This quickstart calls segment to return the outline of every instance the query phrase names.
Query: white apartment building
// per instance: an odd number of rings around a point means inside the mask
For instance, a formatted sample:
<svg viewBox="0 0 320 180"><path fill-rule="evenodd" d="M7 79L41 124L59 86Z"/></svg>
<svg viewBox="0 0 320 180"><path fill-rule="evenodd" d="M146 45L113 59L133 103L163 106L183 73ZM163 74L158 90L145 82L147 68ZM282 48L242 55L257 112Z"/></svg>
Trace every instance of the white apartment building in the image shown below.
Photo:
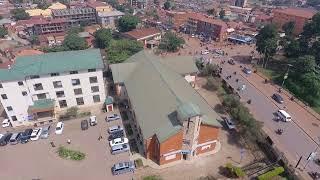
<svg viewBox="0 0 320 180"><path fill-rule="evenodd" d="M50 122L55 121L58 113L74 106L81 108L103 103L105 99L105 90L103 76L103 71L104 67L101 55L99 49L87 49L89 50L71 51L49 53L38 55L18 57L13 65L5 69L0 69L0 101L4 108L7 115L10 120L13 127L24 125L34 125L42 124L48 121Z"/></svg>

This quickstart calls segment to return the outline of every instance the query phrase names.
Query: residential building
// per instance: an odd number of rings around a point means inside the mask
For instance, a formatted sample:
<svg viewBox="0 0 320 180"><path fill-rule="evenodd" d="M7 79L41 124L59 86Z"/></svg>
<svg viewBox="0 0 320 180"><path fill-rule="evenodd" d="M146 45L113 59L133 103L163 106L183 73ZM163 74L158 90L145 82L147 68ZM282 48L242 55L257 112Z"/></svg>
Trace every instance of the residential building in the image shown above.
<svg viewBox="0 0 320 180"><path fill-rule="evenodd" d="M108 11L100 12L102 11L97 12L97 19L98 25L99 23L102 27L111 28L115 28L115 24L116 20L125 15L125 14L121 12L116 10L111 10L113 11Z"/></svg>
<svg viewBox="0 0 320 180"><path fill-rule="evenodd" d="M61 18L67 20L71 26L76 26L82 24L88 25L91 24L96 24L97 20L96 19L96 10L90 7L86 7L84 8L78 8L66 9L62 9L52 10L52 16L59 19Z"/></svg>
<svg viewBox="0 0 320 180"><path fill-rule="evenodd" d="M29 9L25 11L27 12L25 13L28 13L30 17L36 16L51 17L51 9L44 9L46 10L38 9Z"/></svg>
<svg viewBox="0 0 320 180"><path fill-rule="evenodd" d="M13 127L24 125L37 125L45 123L49 121L51 122L56 120L59 113L63 112L68 108L76 106L80 108L90 107L97 104L103 103L105 99L105 90L103 76L103 71L104 67L99 49L89 49L87 50L58 52L37 55L17 57L13 64L4 69L0 69L0 101Z"/></svg>
<svg viewBox="0 0 320 180"><path fill-rule="evenodd" d="M121 34L125 37L134 40L142 42L146 47L148 43L149 44L152 43L153 45L157 44L156 42L160 41L161 37L161 31L156 28L142 28L140 29L134 29L134 30Z"/></svg>
<svg viewBox="0 0 320 180"><path fill-rule="evenodd" d="M293 33L296 35L300 34L303 30L304 25L318 12L316 11L311 9L303 8L287 8L285 9L277 9L273 11L273 16L272 23L276 24L279 29L281 29L283 25L291 21L295 22L294 31Z"/></svg>
<svg viewBox="0 0 320 180"><path fill-rule="evenodd" d="M109 12L113 10L112 6L109 5L104 2L92 0L91 0L87 2L87 6L92 8L95 9L96 12Z"/></svg>
<svg viewBox="0 0 320 180"><path fill-rule="evenodd" d="M186 32L190 34L201 34L206 38L211 39L217 41L222 41L226 38L227 32L227 24L223 21L219 19L215 19L202 14L196 13L192 16L189 16L189 17L186 28Z"/></svg>
<svg viewBox="0 0 320 180"><path fill-rule="evenodd" d="M247 3L247 0L236 0L235 2L235 6L240 7L246 7Z"/></svg>
<svg viewBox="0 0 320 180"><path fill-rule="evenodd" d="M128 115L131 128L133 129L134 135L132 138L137 142L140 154L160 165L163 165L174 161L187 160L193 159L201 155L212 154L216 152L220 149L219 137L219 130L221 126L217 120L219 117L193 87L196 77L197 69L192 57L168 57L163 59L155 55L148 51L142 51L130 57L125 63L116 64L112 64L111 68L117 96L117 101L121 104L125 104L125 108L122 112Z"/></svg>
<svg viewBox="0 0 320 180"><path fill-rule="evenodd" d="M130 5L133 7L137 8L142 9L146 8L147 4L147 0L130 0Z"/></svg>
<svg viewBox="0 0 320 180"><path fill-rule="evenodd" d="M48 9L52 9L50 10L57 9L67 9L67 6L59 2L56 2L54 3L47 8Z"/></svg>

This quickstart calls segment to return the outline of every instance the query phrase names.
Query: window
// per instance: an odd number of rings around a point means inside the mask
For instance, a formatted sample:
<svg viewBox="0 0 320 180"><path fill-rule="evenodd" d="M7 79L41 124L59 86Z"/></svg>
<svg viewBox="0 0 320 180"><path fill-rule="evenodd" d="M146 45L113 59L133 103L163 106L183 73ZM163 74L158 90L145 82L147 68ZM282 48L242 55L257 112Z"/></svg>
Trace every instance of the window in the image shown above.
<svg viewBox="0 0 320 180"><path fill-rule="evenodd" d="M70 74L78 74L78 71L70 71Z"/></svg>
<svg viewBox="0 0 320 180"><path fill-rule="evenodd" d="M24 85L22 81L18 81L18 85L21 86L23 86Z"/></svg>
<svg viewBox="0 0 320 180"><path fill-rule="evenodd" d="M32 75L31 74L30 79L36 79L41 77L38 75Z"/></svg>
<svg viewBox="0 0 320 180"><path fill-rule="evenodd" d="M34 90L37 90L35 91L39 90L43 90L43 87L41 83L36 83L38 84L34 84Z"/></svg>
<svg viewBox="0 0 320 180"><path fill-rule="evenodd" d="M1 95L2 99L8 99L6 94L3 94Z"/></svg>
<svg viewBox="0 0 320 180"><path fill-rule="evenodd" d="M73 86L80 85L80 80L78 79L72 79L72 84Z"/></svg>
<svg viewBox="0 0 320 180"><path fill-rule="evenodd" d="M11 116L12 121L17 121L17 120L16 116Z"/></svg>
<svg viewBox="0 0 320 180"><path fill-rule="evenodd" d="M74 89L74 94L77 95L82 94L82 89L80 88L76 88L78 89Z"/></svg>
<svg viewBox="0 0 320 180"><path fill-rule="evenodd" d="M54 88L62 88L62 84L61 81L54 81L53 84Z"/></svg>
<svg viewBox="0 0 320 180"><path fill-rule="evenodd" d="M96 104L96 102L100 102L100 96L99 95L95 95L93 96L93 100Z"/></svg>
<svg viewBox="0 0 320 180"><path fill-rule="evenodd" d="M40 99L46 99L46 94L44 93L40 93L42 94L37 94L38 101Z"/></svg>
<svg viewBox="0 0 320 180"><path fill-rule="evenodd" d="M8 106L7 109L8 111L12 111L14 109L10 106Z"/></svg>
<svg viewBox="0 0 320 180"><path fill-rule="evenodd" d="M26 91L22 91L22 95L25 96L27 95L27 92Z"/></svg>
<svg viewBox="0 0 320 180"><path fill-rule="evenodd" d="M91 84L92 83L97 83L98 81L96 75L95 77L90 77L89 79Z"/></svg>
<svg viewBox="0 0 320 180"><path fill-rule="evenodd" d="M92 86L91 89L92 93L97 92L99 92L99 86Z"/></svg>
<svg viewBox="0 0 320 180"><path fill-rule="evenodd" d="M64 91L56 91L56 95L58 98L61 97L65 97Z"/></svg>
<svg viewBox="0 0 320 180"><path fill-rule="evenodd" d="M3 88L2 84L0 82L0 88Z"/></svg>
<svg viewBox="0 0 320 180"><path fill-rule="evenodd" d="M59 73L51 73L51 77L58 76L59 76Z"/></svg>
<svg viewBox="0 0 320 180"><path fill-rule="evenodd" d="M77 105L83 105L84 103L83 97L79 97L81 98L76 98Z"/></svg>
<svg viewBox="0 0 320 180"><path fill-rule="evenodd" d="M207 146L202 146L201 149L202 150L210 149L211 145L205 145Z"/></svg>
<svg viewBox="0 0 320 180"><path fill-rule="evenodd" d="M59 103L60 108L64 108L67 107L67 103L66 100L60 100Z"/></svg>
<svg viewBox="0 0 320 180"><path fill-rule="evenodd" d="M96 72L96 69L88 69L88 72Z"/></svg>

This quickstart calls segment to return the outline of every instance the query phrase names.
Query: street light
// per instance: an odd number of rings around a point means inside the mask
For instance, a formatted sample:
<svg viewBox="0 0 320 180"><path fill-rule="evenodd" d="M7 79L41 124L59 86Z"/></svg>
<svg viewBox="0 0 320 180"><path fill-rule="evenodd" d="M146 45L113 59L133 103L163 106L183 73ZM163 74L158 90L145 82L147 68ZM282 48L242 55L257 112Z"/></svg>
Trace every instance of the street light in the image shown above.
<svg viewBox="0 0 320 180"><path fill-rule="evenodd" d="M292 65L291 64L287 64L288 66L286 73L285 73L281 87L283 87L285 81L288 77L288 75L290 67L292 67Z"/></svg>

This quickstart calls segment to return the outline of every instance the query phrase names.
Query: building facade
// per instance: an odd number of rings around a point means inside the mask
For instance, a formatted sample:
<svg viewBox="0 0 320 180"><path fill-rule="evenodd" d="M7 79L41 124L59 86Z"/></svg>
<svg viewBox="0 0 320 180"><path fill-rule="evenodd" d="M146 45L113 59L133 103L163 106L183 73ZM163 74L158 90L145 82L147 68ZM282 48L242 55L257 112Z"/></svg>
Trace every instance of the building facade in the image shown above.
<svg viewBox="0 0 320 180"><path fill-rule="evenodd" d="M196 77L197 69L191 57L171 57L163 59L156 56L146 51L141 51L130 58L124 63L111 65L111 68L116 89L117 101L125 107L121 112L128 115L131 129L133 129L133 134L132 138L137 142L140 154L160 165L163 165L175 161L196 159L197 156L216 153L220 149L219 136L219 131L221 126L217 120L218 116L199 94L193 88Z"/></svg>
<svg viewBox="0 0 320 180"><path fill-rule="evenodd" d="M247 3L247 0L236 0L235 2L235 6L240 7L246 7Z"/></svg>
<svg viewBox="0 0 320 180"><path fill-rule="evenodd" d="M52 14L53 18L62 18L67 20L71 26L73 26L83 24L88 25L97 23L96 15L96 11L94 8L88 7L84 7L86 8L78 8L64 9L60 9L52 10Z"/></svg>
<svg viewBox="0 0 320 180"><path fill-rule="evenodd" d="M280 29L284 26L283 25L291 21L295 23L294 30L293 34L297 35L304 31L303 30L304 25L315 15L317 11L311 9L301 8L287 8L285 9L277 9L273 11L274 17L273 15L272 23L276 24L279 29Z"/></svg>
<svg viewBox="0 0 320 180"><path fill-rule="evenodd" d="M18 57L14 64L5 69L0 69L0 101L13 127L24 125L36 125L44 123L48 121L56 121L58 112L63 112L68 108L76 106L80 108L88 107L105 101L105 93L104 82L102 73L104 68L99 49L89 49L91 50L70 51L54 53L50 53L39 55Z"/></svg>
<svg viewBox="0 0 320 180"><path fill-rule="evenodd" d="M111 28L115 28L115 24L116 20L125 15L125 14L121 12L116 10L111 10L113 11L97 12L97 19L98 25L99 23L102 27Z"/></svg>

